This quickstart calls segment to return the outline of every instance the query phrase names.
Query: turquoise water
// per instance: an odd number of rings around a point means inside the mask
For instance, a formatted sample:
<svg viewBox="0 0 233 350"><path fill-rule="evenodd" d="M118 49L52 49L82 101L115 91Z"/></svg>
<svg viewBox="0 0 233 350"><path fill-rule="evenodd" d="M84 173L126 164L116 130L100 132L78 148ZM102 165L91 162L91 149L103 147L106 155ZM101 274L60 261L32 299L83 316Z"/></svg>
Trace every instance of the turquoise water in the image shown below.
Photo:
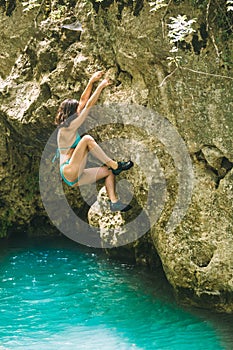
<svg viewBox="0 0 233 350"><path fill-rule="evenodd" d="M0 310L1 314L0 323L0 349L63 350L69 349L102 350L148 350L204 350L233 349L233 343L231 337L232 323L230 317L204 314L195 310L186 310L178 306L173 299L171 291L163 275L157 276L146 270L129 264L109 260L102 252L79 246L71 241L63 240L49 241L34 240L23 243L8 243L0 248Z"/></svg>

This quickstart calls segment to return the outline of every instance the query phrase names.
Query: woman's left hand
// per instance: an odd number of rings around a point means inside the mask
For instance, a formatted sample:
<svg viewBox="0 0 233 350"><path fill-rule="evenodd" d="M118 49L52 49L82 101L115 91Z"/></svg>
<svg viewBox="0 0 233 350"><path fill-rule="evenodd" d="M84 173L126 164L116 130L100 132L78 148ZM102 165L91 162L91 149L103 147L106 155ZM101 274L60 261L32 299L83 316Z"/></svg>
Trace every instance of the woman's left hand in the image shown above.
<svg viewBox="0 0 233 350"><path fill-rule="evenodd" d="M99 80L100 80L104 73L104 71L98 71L94 73L90 79L91 82L93 83Z"/></svg>

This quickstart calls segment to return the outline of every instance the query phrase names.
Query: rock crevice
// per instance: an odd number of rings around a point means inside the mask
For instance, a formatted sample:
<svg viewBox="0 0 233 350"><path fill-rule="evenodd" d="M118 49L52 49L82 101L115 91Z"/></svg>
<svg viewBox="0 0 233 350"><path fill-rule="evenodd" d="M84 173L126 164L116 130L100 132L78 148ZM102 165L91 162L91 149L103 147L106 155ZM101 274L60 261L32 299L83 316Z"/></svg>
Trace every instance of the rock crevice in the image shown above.
<svg viewBox="0 0 233 350"><path fill-rule="evenodd" d="M219 186L220 182L228 173L233 167L233 162L228 159L217 147L208 145L204 145L201 150L195 153L196 159L202 163L203 164L204 164L207 170L212 171L215 177L216 185L216 190Z"/></svg>

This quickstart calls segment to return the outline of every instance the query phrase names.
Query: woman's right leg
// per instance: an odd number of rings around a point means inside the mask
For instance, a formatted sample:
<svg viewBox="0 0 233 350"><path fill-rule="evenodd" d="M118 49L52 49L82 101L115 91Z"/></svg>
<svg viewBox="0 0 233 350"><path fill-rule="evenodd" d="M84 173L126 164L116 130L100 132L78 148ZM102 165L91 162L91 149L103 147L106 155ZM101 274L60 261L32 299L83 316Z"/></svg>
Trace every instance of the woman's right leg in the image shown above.
<svg viewBox="0 0 233 350"><path fill-rule="evenodd" d="M114 175L118 175L121 171L125 170L129 170L133 165L133 161L123 162L117 162L113 160L108 156L106 154L102 149L90 135L85 135L78 144L74 150L70 160L69 164L64 167L64 175L68 180L72 182L76 180L83 172L85 168L86 164L87 156L89 152L91 153L104 164L111 168Z"/></svg>
<svg viewBox="0 0 233 350"><path fill-rule="evenodd" d="M104 164L105 164L114 169L117 169L118 165L118 163L110 158L110 157L106 155L106 154L102 149L96 142L93 137L89 135L85 135L81 140L80 143L83 139L83 142L85 142L89 152L96 158L102 162ZM77 151L78 153L78 150Z"/></svg>
<svg viewBox="0 0 233 350"><path fill-rule="evenodd" d="M89 152L91 153L104 164L105 164L114 169L118 168L118 163L114 161L109 157L106 154L96 142L90 135L84 135L74 150L69 164L64 167L64 176L70 181L75 181L84 171L86 164L87 156Z"/></svg>
<svg viewBox="0 0 233 350"><path fill-rule="evenodd" d="M82 185L94 183L101 179L105 178L105 185L108 196L112 203L114 203L118 201L116 193L115 184L115 177L111 170L110 170L105 166L101 167L95 168L84 169L81 177L77 184L74 186L80 186Z"/></svg>

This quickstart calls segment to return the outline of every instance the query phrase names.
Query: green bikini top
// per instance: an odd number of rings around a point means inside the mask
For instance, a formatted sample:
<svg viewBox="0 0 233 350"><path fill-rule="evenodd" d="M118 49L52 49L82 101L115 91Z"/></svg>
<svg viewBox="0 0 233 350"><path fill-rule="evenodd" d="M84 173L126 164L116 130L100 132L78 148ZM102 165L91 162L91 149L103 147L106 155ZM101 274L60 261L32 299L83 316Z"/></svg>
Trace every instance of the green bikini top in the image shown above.
<svg viewBox="0 0 233 350"><path fill-rule="evenodd" d="M57 148L56 152L52 160L53 163L56 162L54 161L60 157L60 151L63 150L73 149L77 146L81 139L81 137L77 131L75 142L74 140L74 142L71 146L62 148Z"/></svg>

